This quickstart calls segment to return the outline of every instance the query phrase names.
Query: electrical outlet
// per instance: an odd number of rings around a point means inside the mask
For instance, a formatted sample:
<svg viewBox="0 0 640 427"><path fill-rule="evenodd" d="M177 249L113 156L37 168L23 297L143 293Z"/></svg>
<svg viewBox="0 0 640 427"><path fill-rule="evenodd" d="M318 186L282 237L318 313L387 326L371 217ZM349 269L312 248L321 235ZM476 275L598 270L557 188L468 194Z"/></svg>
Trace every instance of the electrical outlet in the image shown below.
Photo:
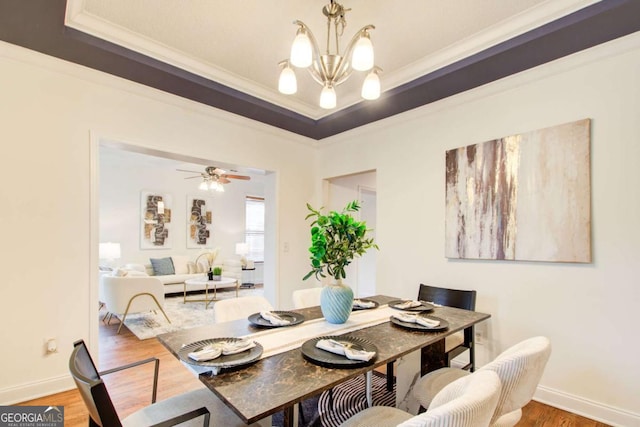
<svg viewBox="0 0 640 427"><path fill-rule="evenodd" d="M45 338L44 340L45 354L53 354L58 352L58 346L57 339L55 338Z"/></svg>
<svg viewBox="0 0 640 427"><path fill-rule="evenodd" d="M484 335L483 331L480 331L476 330L475 333L475 343L478 345L483 345L484 343Z"/></svg>

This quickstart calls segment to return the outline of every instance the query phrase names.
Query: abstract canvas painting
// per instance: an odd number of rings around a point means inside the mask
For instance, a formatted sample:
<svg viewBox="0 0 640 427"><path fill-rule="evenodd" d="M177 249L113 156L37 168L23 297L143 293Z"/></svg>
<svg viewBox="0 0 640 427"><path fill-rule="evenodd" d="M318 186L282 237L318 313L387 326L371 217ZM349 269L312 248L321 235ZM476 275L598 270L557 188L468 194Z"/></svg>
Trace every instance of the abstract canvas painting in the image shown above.
<svg viewBox="0 0 640 427"><path fill-rule="evenodd" d="M141 249L166 249L171 248L169 225L171 221L171 198L169 195L146 191L141 192L141 211L142 215L141 228Z"/></svg>
<svg viewBox="0 0 640 427"><path fill-rule="evenodd" d="M211 238L210 229L212 221L211 201L206 198L193 196L187 196L187 248L200 248L205 247Z"/></svg>
<svg viewBox="0 0 640 427"><path fill-rule="evenodd" d="M445 254L448 258L591 263L590 138L590 119L574 122L450 150L446 154Z"/></svg>

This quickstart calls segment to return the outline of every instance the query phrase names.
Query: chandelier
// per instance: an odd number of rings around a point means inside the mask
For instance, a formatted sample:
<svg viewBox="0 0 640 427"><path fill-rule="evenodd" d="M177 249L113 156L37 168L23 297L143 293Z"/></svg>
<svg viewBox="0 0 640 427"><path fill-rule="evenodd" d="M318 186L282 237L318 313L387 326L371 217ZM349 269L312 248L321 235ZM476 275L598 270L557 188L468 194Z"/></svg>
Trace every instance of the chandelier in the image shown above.
<svg viewBox="0 0 640 427"><path fill-rule="evenodd" d="M335 87L347 80L354 70L359 71L370 71L363 83L361 95L364 99L371 100L377 99L380 95L380 80L378 74L382 69L374 65L374 54L369 32L376 28L372 25L367 25L359 30L353 37L341 55L339 41L343 34L346 23L345 14L350 10L332 0L322 8L322 12L327 18L327 26L326 49L322 52L311 30L302 22L297 19L294 23L298 28L291 50L290 58L279 63L282 68L279 80L278 90L284 94L294 94L297 90L297 79L292 67L306 68L311 75L322 87L319 103L322 108L331 109L336 107L336 96ZM331 41L333 29L333 51Z"/></svg>

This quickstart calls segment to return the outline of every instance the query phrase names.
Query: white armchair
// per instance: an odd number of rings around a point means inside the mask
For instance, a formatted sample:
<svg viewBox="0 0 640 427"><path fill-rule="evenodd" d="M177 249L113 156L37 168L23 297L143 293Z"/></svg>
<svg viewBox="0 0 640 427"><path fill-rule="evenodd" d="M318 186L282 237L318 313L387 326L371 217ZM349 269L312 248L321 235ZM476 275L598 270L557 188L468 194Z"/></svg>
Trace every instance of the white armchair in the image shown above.
<svg viewBox="0 0 640 427"><path fill-rule="evenodd" d="M101 276L100 281L100 287L101 301L105 303L108 311L108 319L109 323L114 314L121 317L121 323L117 333L119 333L123 325L128 314L149 311L160 310L169 323L172 323L163 309L164 301L164 286L158 278L138 276L131 277Z"/></svg>

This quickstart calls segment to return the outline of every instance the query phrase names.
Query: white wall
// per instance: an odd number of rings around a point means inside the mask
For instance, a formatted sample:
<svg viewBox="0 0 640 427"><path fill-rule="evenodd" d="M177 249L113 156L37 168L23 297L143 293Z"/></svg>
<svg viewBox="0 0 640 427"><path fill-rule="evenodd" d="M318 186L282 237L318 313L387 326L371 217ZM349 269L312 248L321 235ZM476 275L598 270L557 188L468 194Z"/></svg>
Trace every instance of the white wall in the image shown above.
<svg viewBox="0 0 640 427"><path fill-rule="evenodd" d="M274 288L269 294L276 306L291 304L288 296L306 272L307 223L305 201L314 202L318 197L315 176L315 144L304 138L183 99L11 45L0 42L0 139L3 151L0 161L0 222L2 229L2 261L3 281L0 287L0 315L3 322L0 337L5 349L0 354L0 404L7 404L73 387L68 372L68 358L74 340L85 338L95 350L97 338L97 326L98 164L98 141L106 139L162 151L271 171L277 197L269 208L278 232L271 237L273 267L265 275L265 285ZM49 356L44 355L44 338L58 338L60 352ZM286 254L279 250L281 241L288 241L289 250Z"/></svg>
<svg viewBox="0 0 640 427"><path fill-rule="evenodd" d="M640 193L636 187L640 180L640 119L640 33L448 99L322 141L320 173L322 179L376 168L377 172L377 238L380 248L377 279L379 292L415 298L419 282L457 288L472 288L478 291L477 309L493 316L480 330L486 335L478 356L482 364L514 343L531 336L546 335L552 340L553 351L537 394L541 400L620 425L640 425L640 381L637 309L640 302L640 264L637 259L640 254ZM445 150L577 120L592 118L592 224L593 264L449 260L444 257Z"/></svg>
<svg viewBox="0 0 640 427"><path fill-rule="evenodd" d="M101 147L99 152L100 170L99 188L100 206L100 223L99 234L101 242L111 241L121 243L122 257L115 264L135 263L148 264L150 258L157 258L175 255L185 255L194 261L202 249L197 248L187 248L188 226L187 196L204 197L207 201L208 210L212 211L211 237L207 243L206 248L219 248L219 255L216 262L221 262L226 259L240 259L235 253L235 244L245 240L245 201L247 195L264 196L264 176L257 174L252 176L252 180L234 180L225 186L225 193L198 190L200 179L184 179L196 175L176 171L177 161L126 151L118 148ZM140 249L141 203L141 191L150 191L170 195L172 215L170 225L171 248ZM204 170L204 166L196 165L189 170ZM263 282L260 275L259 282Z"/></svg>

